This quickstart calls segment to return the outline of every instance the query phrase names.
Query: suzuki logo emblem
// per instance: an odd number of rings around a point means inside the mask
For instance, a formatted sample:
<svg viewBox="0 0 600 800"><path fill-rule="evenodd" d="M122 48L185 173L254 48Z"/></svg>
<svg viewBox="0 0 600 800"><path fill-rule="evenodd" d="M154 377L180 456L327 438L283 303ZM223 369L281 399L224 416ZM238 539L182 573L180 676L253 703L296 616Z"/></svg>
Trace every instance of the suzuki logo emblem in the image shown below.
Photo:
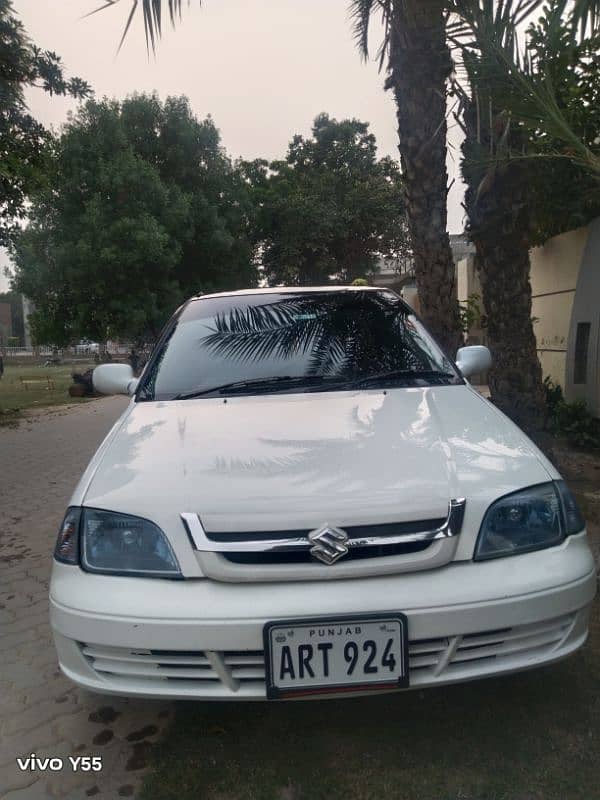
<svg viewBox="0 0 600 800"><path fill-rule="evenodd" d="M325 525L320 528L310 532L307 537L314 546L309 550L312 556L327 565L331 565L348 553L348 535L341 529Z"/></svg>

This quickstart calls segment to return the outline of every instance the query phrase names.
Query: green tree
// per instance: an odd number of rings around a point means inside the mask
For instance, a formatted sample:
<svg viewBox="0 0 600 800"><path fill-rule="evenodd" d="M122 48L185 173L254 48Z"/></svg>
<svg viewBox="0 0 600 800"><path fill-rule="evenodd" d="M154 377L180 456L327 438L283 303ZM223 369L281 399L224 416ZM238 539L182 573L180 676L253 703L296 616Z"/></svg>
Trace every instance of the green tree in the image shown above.
<svg viewBox="0 0 600 800"><path fill-rule="evenodd" d="M289 146L286 159L270 163L259 161L246 165L246 177L253 187L259 212L257 233L265 274L271 284L326 284L333 275L336 281L348 282L376 271L377 256L393 258L406 254L408 238L404 210L402 179L397 164L389 158L377 159L375 136L369 132L368 124L355 120L336 120L323 113L315 119L310 139L296 135Z"/></svg>
<svg viewBox="0 0 600 800"><path fill-rule="evenodd" d="M446 115L447 80L453 68L445 32L447 2L443 0L350 0L350 6L354 16L356 38L362 52L367 56L369 22L372 15L382 13L385 27L385 37L380 49L381 64L387 63L388 71L387 88L393 89L397 105L400 152L405 183L406 206L422 314L431 331L449 353L453 353L460 342L460 322L454 286L454 267L447 228ZM163 12L167 12L173 24L181 17L182 0L133 0L124 30L125 37L136 11L142 12L148 48L154 49L162 28ZM99 10L117 4L121 0L108 0Z"/></svg>
<svg viewBox="0 0 600 800"><path fill-rule="evenodd" d="M573 9L567 14L563 0L546 4L542 17L528 30L525 52L519 57L518 24L532 4L523 0L493 6L485 0L478 0L450 30L461 52L467 83L455 87L461 103L460 119L464 129L462 172L467 185L466 198L470 236L476 245L484 303L488 317L487 335L494 359L489 381L493 401L535 437L546 425L546 405L532 319L529 248L560 232L582 224L600 212L599 185L582 150L593 155L594 141L599 135L598 87L600 75L599 33L587 30ZM564 125L555 124L555 114L548 118L526 87L531 83L540 97L551 86L558 117L567 123L574 137L581 136L581 149L567 143Z"/></svg>
<svg viewBox="0 0 600 800"><path fill-rule="evenodd" d="M15 243L16 274L14 286L34 302L36 309L30 322L37 341L63 344L83 336L103 340L112 337L154 337L173 308L191 293L256 284L250 230L248 189L221 149L218 132L211 120L196 121L185 98L168 98L163 105L155 95L135 95L123 101L88 101L67 125L57 145L56 162L51 185L37 197L31 208L29 225Z"/></svg>
<svg viewBox="0 0 600 800"><path fill-rule="evenodd" d="M26 213L26 201L30 194L39 189L46 179L53 143L52 134L29 114L24 98L24 89L37 86L51 95L69 95L80 99L92 94L89 85L78 78L65 78L61 60L54 52L40 49L30 41L21 22L14 14L10 0L0 0L0 246L8 243Z"/></svg>

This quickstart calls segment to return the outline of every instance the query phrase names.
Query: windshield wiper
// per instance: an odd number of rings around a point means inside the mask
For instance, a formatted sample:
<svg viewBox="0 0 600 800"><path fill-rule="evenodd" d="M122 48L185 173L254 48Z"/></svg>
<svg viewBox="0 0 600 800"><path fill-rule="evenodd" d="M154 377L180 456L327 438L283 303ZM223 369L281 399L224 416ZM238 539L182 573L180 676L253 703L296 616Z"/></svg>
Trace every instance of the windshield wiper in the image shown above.
<svg viewBox="0 0 600 800"><path fill-rule="evenodd" d="M231 382L205 389L200 389L178 394L171 399L176 400L182 400L191 399L212 394L241 393L248 389L261 391L262 389L269 391L275 388L282 388L304 386L314 386L332 380L326 376L272 376L274 377L261 378Z"/></svg>
<svg viewBox="0 0 600 800"><path fill-rule="evenodd" d="M236 381L203 389L199 389L181 393L174 396L171 400L186 400L209 395L232 394L243 393L250 389L254 393L269 392L273 390L304 387L311 388L325 383L336 389L349 389L369 384L383 381L400 380L410 381L414 379L440 378L449 379L457 378L454 374L436 370L394 370L355 378L339 377L317 375L311 376L276 376Z"/></svg>
<svg viewBox="0 0 600 800"><path fill-rule="evenodd" d="M456 379L458 376L453 373L446 372L438 370L392 370L357 378L349 383L354 386L361 386L366 384L383 382L395 380L401 380L410 381L414 379L434 379L438 378L449 379Z"/></svg>

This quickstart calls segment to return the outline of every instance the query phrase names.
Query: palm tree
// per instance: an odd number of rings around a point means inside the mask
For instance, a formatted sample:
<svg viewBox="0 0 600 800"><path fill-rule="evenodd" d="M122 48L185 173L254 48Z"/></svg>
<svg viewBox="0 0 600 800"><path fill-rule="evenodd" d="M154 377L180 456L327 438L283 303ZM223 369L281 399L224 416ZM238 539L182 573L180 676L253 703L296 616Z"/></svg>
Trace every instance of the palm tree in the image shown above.
<svg viewBox="0 0 600 800"><path fill-rule="evenodd" d="M446 105L447 81L453 67L445 33L445 0L350 0L357 42L364 55L368 56L368 32L371 15L382 11L386 35L380 50L381 64L387 59L389 75L385 86L393 89L397 107L400 152L406 188L407 210L422 315L429 329L446 352L453 355L460 342L460 322L454 286L454 264L447 230ZM121 42L125 37L137 10L142 11L148 48L153 48L161 34L164 11L173 25L181 15L183 0L133 0ZM105 4L92 13L117 4L120 0L106 0Z"/></svg>
<svg viewBox="0 0 600 800"><path fill-rule="evenodd" d="M583 115L588 138L599 135L598 119L594 134L593 115L582 96L581 74L588 69L590 46L577 48L586 29L581 2L565 17L566 0L554 0L545 7L542 19L528 31L526 52L519 53L518 27L524 18L538 4L524 0L505 0L493 6L488 0L460 4L460 18L449 27L450 38L461 51L465 79L457 78L454 87L461 103L460 119L464 132L462 171L467 188L466 197L470 236L476 246L483 299L488 317L488 337L495 361L489 377L492 400L535 438L544 439L546 406L532 318L529 248L568 228L568 220L573 217L573 195L579 212L598 206L598 187L595 183L596 202L588 202L584 189L594 182L584 172L593 172L593 154L584 140L576 147L578 135L571 123ZM586 84L597 94L596 78ZM575 107L575 115L569 113L568 103ZM574 82L579 82L577 93L572 91Z"/></svg>
<svg viewBox="0 0 600 800"><path fill-rule="evenodd" d="M401 163L406 190L406 202L421 313L429 329L448 353L454 353L460 341L458 305L454 288L455 270L447 228L447 198L446 141L447 127L446 104L448 79L452 71L452 60L446 37L446 2L442 0L351 0L356 41L364 57L369 55L369 29L372 16L380 12L383 19L384 37L379 49L380 68L386 63L388 76L384 87L393 90L396 106Z"/></svg>

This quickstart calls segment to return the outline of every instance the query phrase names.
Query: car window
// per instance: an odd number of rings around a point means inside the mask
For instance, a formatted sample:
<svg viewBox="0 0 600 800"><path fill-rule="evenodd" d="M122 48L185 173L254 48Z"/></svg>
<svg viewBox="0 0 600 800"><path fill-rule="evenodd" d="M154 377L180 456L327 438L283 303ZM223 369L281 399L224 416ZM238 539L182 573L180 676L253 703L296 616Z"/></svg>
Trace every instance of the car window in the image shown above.
<svg viewBox="0 0 600 800"><path fill-rule="evenodd" d="M279 293L202 298L190 302L173 323L166 338L155 353L140 384L138 399L172 399L179 395L224 387L231 383L286 378L330 381L333 389L336 381L353 380L399 371L429 379L425 373L445 373L451 382L463 383L451 362L445 357L409 308L391 291ZM272 390L286 390L283 384ZM248 386L245 393L255 393Z"/></svg>

